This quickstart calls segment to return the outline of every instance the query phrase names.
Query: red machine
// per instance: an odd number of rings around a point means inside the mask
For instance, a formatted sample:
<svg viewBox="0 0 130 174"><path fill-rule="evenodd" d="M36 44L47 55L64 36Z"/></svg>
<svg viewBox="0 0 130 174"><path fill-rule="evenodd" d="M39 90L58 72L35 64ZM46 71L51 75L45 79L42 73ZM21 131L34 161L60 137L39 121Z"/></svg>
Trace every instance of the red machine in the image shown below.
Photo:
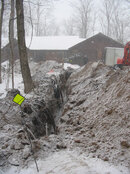
<svg viewBox="0 0 130 174"><path fill-rule="evenodd" d="M117 65L121 66L125 65L130 66L130 42L129 42L125 45L124 50L124 57L122 58L118 58L117 61Z"/></svg>

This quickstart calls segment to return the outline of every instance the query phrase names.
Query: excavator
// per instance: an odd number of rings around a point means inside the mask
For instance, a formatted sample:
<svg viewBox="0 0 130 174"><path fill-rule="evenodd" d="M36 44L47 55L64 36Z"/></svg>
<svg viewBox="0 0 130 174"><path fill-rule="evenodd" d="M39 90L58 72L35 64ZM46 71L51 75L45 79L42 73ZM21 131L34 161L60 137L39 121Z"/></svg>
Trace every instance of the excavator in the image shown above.
<svg viewBox="0 0 130 174"><path fill-rule="evenodd" d="M122 58L118 58L117 61L117 66L120 68L122 68L122 66L130 66L130 41L125 45L124 50L124 57Z"/></svg>

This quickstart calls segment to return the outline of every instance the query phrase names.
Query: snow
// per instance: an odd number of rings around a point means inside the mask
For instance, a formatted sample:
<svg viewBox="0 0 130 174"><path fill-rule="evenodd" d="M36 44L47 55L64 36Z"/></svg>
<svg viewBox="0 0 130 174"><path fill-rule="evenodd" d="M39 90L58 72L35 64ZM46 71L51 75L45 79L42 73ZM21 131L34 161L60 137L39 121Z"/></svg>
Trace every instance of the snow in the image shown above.
<svg viewBox="0 0 130 174"><path fill-rule="evenodd" d="M77 36L48 36L44 37L34 37L32 38L32 42L31 42L31 38L30 37L26 37L26 42L27 48L28 46L30 50L67 50L71 47L85 40L85 39L80 38ZM31 44L30 46L30 41L31 43Z"/></svg>
<svg viewBox="0 0 130 174"><path fill-rule="evenodd" d="M0 98L4 98L5 97L8 90L11 89L12 82L11 81L11 75L9 81L9 85L7 89L7 75L4 75L3 81L1 85L0 83L0 95L1 93ZM17 90L18 88L23 96L24 93L24 89L23 91L24 87L22 80L23 81L22 79L22 75L20 74L16 74L15 72L15 79L14 77L15 87Z"/></svg>
<svg viewBox="0 0 130 174"><path fill-rule="evenodd" d="M94 158L86 157L85 155L81 155L76 151L72 151L66 150L68 151L64 151L56 152L51 155L43 160L41 159L37 161L39 170L39 172L36 171L36 168L35 163L31 164L28 168L24 168L20 171L18 171L15 167L11 169L7 172L4 174L37 174L35 173L44 174L48 174L46 173L55 174L128 174L128 170L125 168L121 166L114 166L108 163L98 159Z"/></svg>
<svg viewBox="0 0 130 174"><path fill-rule="evenodd" d="M4 98L5 97L8 90L12 88L11 74L9 80L9 84L7 85L8 74L9 62L10 61L6 61L2 63L2 68L3 68L6 70L2 72L2 83L0 85L0 98ZM15 86L14 86L15 88L20 90L21 94L24 95L24 86L22 77L21 73L16 73L15 71L14 76L14 82Z"/></svg>
<svg viewBox="0 0 130 174"><path fill-rule="evenodd" d="M0 65L4 68L7 69L9 65L9 61L8 60L4 62Z"/></svg>
<svg viewBox="0 0 130 174"><path fill-rule="evenodd" d="M9 41L8 38L2 38L2 48L6 46L7 45Z"/></svg>
<svg viewBox="0 0 130 174"><path fill-rule="evenodd" d="M77 69L81 67L79 65L75 65L67 63L64 63L64 68L65 70L69 67L73 69Z"/></svg>
<svg viewBox="0 0 130 174"><path fill-rule="evenodd" d="M58 76L59 76L60 73L58 72L53 71L49 71L49 72L45 74L49 76L49 77L53 75Z"/></svg>
<svg viewBox="0 0 130 174"><path fill-rule="evenodd" d="M75 70L81 67L78 65L73 65L68 63L64 63L63 68L64 70L68 70L66 69L71 68ZM50 71L45 74L50 77L50 76L55 75L55 76L59 76L60 72L56 72L55 70L51 69ZM61 66L63 65L61 64L60 64Z"/></svg>
<svg viewBox="0 0 130 174"><path fill-rule="evenodd" d="M5 71L2 72L2 84L0 84L0 98L4 98L5 97L8 90L11 89L12 85L11 76L11 74L9 80L9 84L7 88L7 79L8 75L7 74L9 66L9 61L6 61L2 63L2 67ZM15 64L14 68L15 66L14 81L14 85L15 85L14 87L20 91L21 95L25 96L24 90L24 86L22 76L20 70L19 60L17 60L16 59ZM55 62L53 61L47 61L45 62L44 62L43 66L42 71L44 71L47 76L51 76L53 75L58 76L60 72L55 70L52 69L54 68L50 68L54 66ZM32 61L28 63L30 64L29 65L31 70L31 74L34 75L36 73L37 69L39 69L40 68L38 63ZM68 63L64 63L63 69L64 68L65 70L69 67L73 69L77 69L81 67L78 65L73 65ZM33 94L28 94L27 97L28 98ZM62 64L58 64L61 66L62 66ZM46 71L49 70L48 72ZM46 70L45 68L46 66ZM41 66L42 68L42 65Z"/></svg>
<svg viewBox="0 0 130 174"><path fill-rule="evenodd" d="M26 37L26 44L27 48L29 48L31 50L67 50L71 47L85 40L86 39L80 38L78 37L80 36L33 36L32 41L32 43L31 41L31 37ZM8 38L2 38L2 48L7 45L9 41L8 42ZM29 44L31 43L31 45Z"/></svg>

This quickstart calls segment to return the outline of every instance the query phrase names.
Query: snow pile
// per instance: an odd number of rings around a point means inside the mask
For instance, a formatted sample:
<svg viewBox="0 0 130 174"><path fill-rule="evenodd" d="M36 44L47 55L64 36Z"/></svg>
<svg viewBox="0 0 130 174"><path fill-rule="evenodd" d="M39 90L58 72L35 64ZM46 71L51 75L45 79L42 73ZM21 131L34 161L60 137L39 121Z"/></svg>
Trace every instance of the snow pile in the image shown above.
<svg viewBox="0 0 130 174"><path fill-rule="evenodd" d="M64 63L64 68L65 70L69 68L76 69L80 68L80 66L78 65L73 65L68 63Z"/></svg>
<svg viewBox="0 0 130 174"><path fill-rule="evenodd" d="M37 163L38 161L39 174L45 174L49 173L58 174L86 174L86 172L89 174L108 174L106 173L113 174L128 174L128 170L127 169L120 166L121 167L116 167L111 165L106 162L100 161L102 160L86 157L85 155L81 155L74 151L61 151L53 154L43 160L38 160ZM29 168L25 168L19 171L18 172L17 168L13 168L8 172L4 173L7 174L14 174L12 173L21 174L36 174L37 172L35 164L31 164Z"/></svg>
<svg viewBox="0 0 130 174"><path fill-rule="evenodd" d="M71 75L68 82L68 100L64 107L64 109L60 120L59 127L61 135L67 135L67 140L66 141L70 142L69 148L79 147L84 152L91 155L92 157L96 157L106 161L112 162L116 164L120 163L128 167L130 163L130 128L129 130L130 122L130 84L130 72L128 68L125 70L115 70L110 68L106 66L101 63L90 63Z"/></svg>

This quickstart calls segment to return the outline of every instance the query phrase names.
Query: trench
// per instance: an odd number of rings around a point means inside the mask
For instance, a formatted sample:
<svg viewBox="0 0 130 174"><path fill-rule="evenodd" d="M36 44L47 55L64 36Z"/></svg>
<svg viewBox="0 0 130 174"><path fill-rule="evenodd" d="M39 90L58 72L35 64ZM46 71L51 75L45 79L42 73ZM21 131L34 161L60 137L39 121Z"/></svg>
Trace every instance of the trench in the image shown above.
<svg viewBox="0 0 130 174"><path fill-rule="evenodd" d="M26 129L28 129L33 133L29 136L33 139L34 139L34 137L38 138L42 136L47 136L51 134L58 134L58 129L57 124L59 119L60 119L65 102L66 104L67 98L67 94L66 83L68 79L72 72L73 71L64 71L58 76L52 75L49 79L48 88L45 94L47 97L47 95L50 97L44 98L40 97L39 99L38 97L32 102L30 101L24 104L25 105L21 108L21 112L22 124L26 126ZM33 134L34 136L31 135Z"/></svg>

